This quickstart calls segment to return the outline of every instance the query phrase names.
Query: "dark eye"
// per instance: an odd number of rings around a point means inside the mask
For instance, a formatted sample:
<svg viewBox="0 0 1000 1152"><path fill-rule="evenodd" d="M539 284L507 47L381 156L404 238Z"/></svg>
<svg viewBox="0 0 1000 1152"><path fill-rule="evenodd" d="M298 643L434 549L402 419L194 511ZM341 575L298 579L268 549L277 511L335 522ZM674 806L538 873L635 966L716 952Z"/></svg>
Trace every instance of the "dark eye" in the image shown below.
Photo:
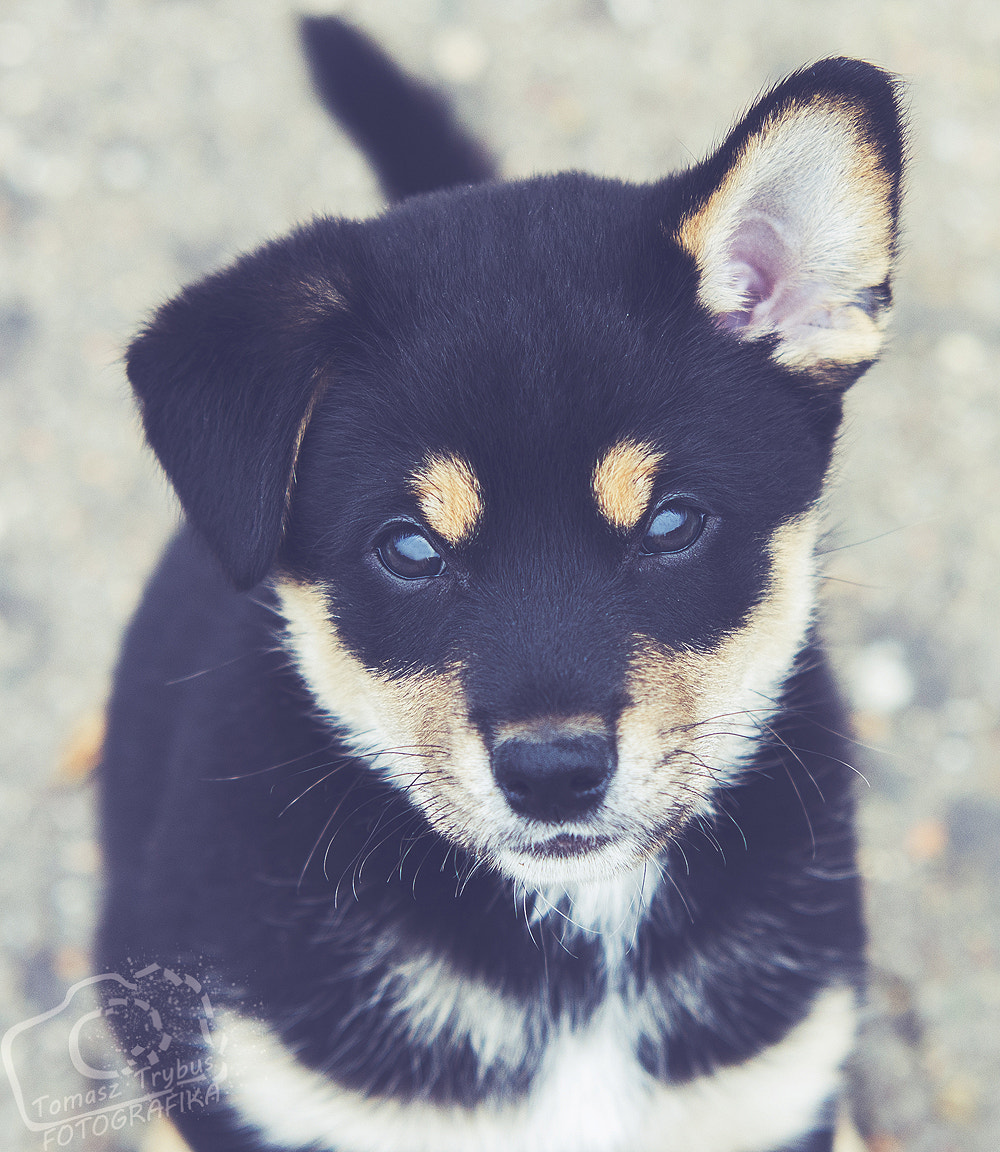
<svg viewBox="0 0 1000 1152"><path fill-rule="evenodd" d="M705 514L690 505L674 501L663 504L656 509L642 542L642 552L653 555L674 553L682 551L693 545L703 530L706 518Z"/></svg>
<svg viewBox="0 0 1000 1152"><path fill-rule="evenodd" d="M398 577L411 580L440 575L445 569L444 559L427 537L413 526L408 524L398 524L389 529L381 539L376 548L378 556L385 568Z"/></svg>

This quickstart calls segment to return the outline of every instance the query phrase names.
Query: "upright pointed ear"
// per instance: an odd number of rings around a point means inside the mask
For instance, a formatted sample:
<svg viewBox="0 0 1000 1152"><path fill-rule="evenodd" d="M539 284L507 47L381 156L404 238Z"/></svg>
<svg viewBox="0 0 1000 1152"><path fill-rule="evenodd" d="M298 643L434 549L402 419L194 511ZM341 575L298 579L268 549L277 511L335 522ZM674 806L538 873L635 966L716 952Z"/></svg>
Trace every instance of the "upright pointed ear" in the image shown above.
<svg viewBox="0 0 1000 1152"><path fill-rule="evenodd" d="M879 69L859 61L831 58L792 76L755 104L711 158L688 174L687 201L676 236L681 246L695 258L699 272L699 299L721 326L745 341L771 337L774 358L783 365L806 372L819 382L842 385L852 382L878 355L891 301L890 279L896 251L898 209L904 146L895 82Z"/></svg>
<svg viewBox="0 0 1000 1152"><path fill-rule="evenodd" d="M127 372L140 404L146 435L177 492L188 519L208 543L235 584L245 590L265 576L281 541L293 482L297 452L315 401L327 377L339 326L346 315L334 240L338 224L320 221L286 239L267 246L189 288L159 310L144 331L132 342L127 355Z"/></svg>

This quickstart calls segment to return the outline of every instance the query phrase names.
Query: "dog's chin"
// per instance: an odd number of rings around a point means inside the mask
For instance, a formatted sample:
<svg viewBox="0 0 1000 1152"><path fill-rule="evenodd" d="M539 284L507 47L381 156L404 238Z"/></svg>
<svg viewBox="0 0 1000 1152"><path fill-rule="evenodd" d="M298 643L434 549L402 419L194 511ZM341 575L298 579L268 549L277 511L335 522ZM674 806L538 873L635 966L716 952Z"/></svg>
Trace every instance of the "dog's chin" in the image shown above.
<svg viewBox="0 0 1000 1152"><path fill-rule="evenodd" d="M634 843L627 843L605 836L563 832L525 846L498 848L492 854L494 865L502 874L529 889L605 883L630 873L643 864L644 855Z"/></svg>

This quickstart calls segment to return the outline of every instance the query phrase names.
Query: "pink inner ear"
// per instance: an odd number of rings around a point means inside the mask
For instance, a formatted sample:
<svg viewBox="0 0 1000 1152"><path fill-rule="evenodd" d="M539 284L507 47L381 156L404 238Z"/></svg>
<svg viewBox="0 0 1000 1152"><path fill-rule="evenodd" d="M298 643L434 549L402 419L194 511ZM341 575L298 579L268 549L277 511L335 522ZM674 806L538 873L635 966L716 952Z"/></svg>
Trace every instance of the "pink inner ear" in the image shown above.
<svg viewBox="0 0 1000 1152"><path fill-rule="evenodd" d="M727 262L728 280L735 294L739 295L742 306L719 314L717 321L725 330L736 331L766 321L769 327L780 327L794 309L794 303L785 289L793 266L792 254L775 221L764 215L755 213L742 217L730 241Z"/></svg>

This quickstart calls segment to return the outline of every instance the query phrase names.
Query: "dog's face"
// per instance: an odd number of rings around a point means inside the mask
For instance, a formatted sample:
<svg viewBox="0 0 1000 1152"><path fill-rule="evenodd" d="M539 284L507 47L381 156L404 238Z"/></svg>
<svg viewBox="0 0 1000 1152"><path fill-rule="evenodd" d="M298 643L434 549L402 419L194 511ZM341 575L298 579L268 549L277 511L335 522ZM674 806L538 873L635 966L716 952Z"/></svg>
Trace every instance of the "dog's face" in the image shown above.
<svg viewBox="0 0 1000 1152"><path fill-rule="evenodd" d="M792 79L761 102L703 167L643 189L574 175L432 194L363 225L322 221L196 287L165 308L130 353L130 374L143 402L147 429L192 518L237 581L249 586L270 571L288 624L288 642L317 701L354 749L394 782L440 833L529 886L605 877L640 865L690 820L711 811L714 797L754 749L806 636L812 611L817 503L839 415L839 393L876 355L888 300L900 161L889 85L831 63Z"/></svg>
<svg viewBox="0 0 1000 1152"><path fill-rule="evenodd" d="M684 290L692 272L661 231L648 194L571 177L516 188L480 189L408 209L436 242L403 259L372 228L369 274L382 290L313 414L298 456L292 516L282 552L281 597L302 669L323 706L378 768L394 777L438 829L516 875L554 878L635 864L711 798L713 788L739 764L802 641L811 605L812 514L829 447L787 379L777 378L766 352L721 333ZM475 227L485 260L472 267L450 238ZM345 309L351 315L376 293L347 279ZM550 219L541 238L532 225L531 205Z"/></svg>

